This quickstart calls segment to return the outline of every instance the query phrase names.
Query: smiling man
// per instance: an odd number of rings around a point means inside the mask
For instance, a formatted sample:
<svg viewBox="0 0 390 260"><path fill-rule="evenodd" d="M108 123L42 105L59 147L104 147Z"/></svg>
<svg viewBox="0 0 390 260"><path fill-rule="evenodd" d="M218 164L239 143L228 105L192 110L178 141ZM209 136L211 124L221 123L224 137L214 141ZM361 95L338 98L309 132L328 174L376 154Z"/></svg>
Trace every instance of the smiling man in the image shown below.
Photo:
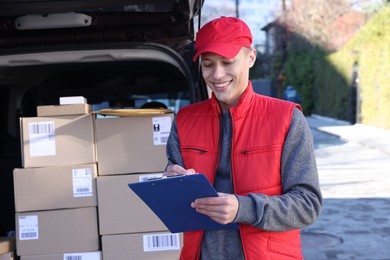
<svg viewBox="0 0 390 260"><path fill-rule="evenodd" d="M206 24L198 32L195 45L197 51L193 60L200 59L203 78L213 94L210 99L182 108L177 115L167 145L167 156L179 164L168 163L164 175L191 174L197 173L206 175L219 193L220 197L200 198L190 204L196 211L207 216L220 224L239 223L239 230L202 230L185 233L181 259L279 259L303 259L300 241L300 228L310 225L318 218L322 207L322 199L315 160L312 135L299 105L294 103L260 95L254 92L249 77L249 71L256 59L256 51L251 47L252 35L247 25L239 19L230 17L221 17Z"/></svg>

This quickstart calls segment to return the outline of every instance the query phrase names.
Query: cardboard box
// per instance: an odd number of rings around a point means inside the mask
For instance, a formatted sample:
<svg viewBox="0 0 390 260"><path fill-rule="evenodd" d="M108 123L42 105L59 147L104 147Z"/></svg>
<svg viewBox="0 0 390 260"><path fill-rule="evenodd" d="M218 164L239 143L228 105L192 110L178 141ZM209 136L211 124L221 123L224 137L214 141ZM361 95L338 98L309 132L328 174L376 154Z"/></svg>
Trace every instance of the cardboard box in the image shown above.
<svg viewBox="0 0 390 260"><path fill-rule="evenodd" d="M98 166L98 175L107 175L164 171L167 164L166 153L166 144L170 131L173 118L173 113L160 115L148 115L129 117L95 119L96 143Z"/></svg>
<svg viewBox="0 0 390 260"><path fill-rule="evenodd" d="M9 253L1 254L0 255L0 260L14 260L14 252L7 252Z"/></svg>
<svg viewBox="0 0 390 260"><path fill-rule="evenodd" d="M97 211L96 207L87 207L83 208L60 210L40 211L21 213L16 213L16 251L19 256L36 255L56 254L78 252L86 252L99 251L99 241L97 217Z"/></svg>
<svg viewBox="0 0 390 260"><path fill-rule="evenodd" d="M0 237L0 254L5 254L11 252L15 250L15 237Z"/></svg>
<svg viewBox="0 0 390 260"><path fill-rule="evenodd" d="M77 115L90 114L92 111L92 106L88 104L71 104L69 105L52 105L38 106L37 109L37 115L38 117L49 116L72 115Z"/></svg>
<svg viewBox="0 0 390 260"><path fill-rule="evenodd" d="M40 167L64 165L79 164L95 163L94 135L92 115L73 115L69 116L20 118L22 154L22 162L24 168L33 167Z"/></svg>
<svg viewBox="0 0 390 260"><path fill-rule="evenodd" d="M21 212L42 210L59 209L73 208L97 206L97 195L96 186L97 168L96 164L85 164L83 165L75 165L57 166L33 168L14 169L14 186L15 208L15 212Z"/></svg>
<svg viewBox="0 0 390 260"><path fill-rule="evenodd" d="M102 245L103 259L106 260L131 259L154 260L170 260L179 259L180 253L182 246L182 233L173 234L169 232L156 232L154 233L124 234L120 235L110 235L102 236Z"/></svg>
<svg viewBox="0 0 390 260"><path fill-rule="evenodd" d="M97 252L78 252L74 253L58 254L36 255L28 256L21 256L20 260L100 260L102 259L102 255L100 251L95 251Z"/></svg>
<svg viewBox="0 0 390 260"><path fill-rule="evenodd" d="M146 204L128 187L128 183L139 182L140 178L155 177L163 176L161 172L157 174L135 174L127 175L105 176L100 176L97 178L98 200L99 228L100 235L114 234L133 233L156 231L168 231L167 227L162 222Z"/></svg>

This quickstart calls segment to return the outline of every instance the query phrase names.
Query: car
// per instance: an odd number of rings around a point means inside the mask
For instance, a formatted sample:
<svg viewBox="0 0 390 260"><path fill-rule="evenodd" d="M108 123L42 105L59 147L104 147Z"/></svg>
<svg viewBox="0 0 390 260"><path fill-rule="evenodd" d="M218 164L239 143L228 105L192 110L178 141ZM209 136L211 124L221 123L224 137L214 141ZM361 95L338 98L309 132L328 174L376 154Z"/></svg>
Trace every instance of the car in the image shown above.
<svg viewBox="0 0 390 260"><path fill-rule="evenodd" d="M194 50L195 19L200 19L200 11L203 4L203 0L93 0L43 0L39 1L23 0L5 0L0 2L0 66L1 136L0 177L1 219L0 236L5 236L15 229L12 173L14 168L22 167L21 156L19 118L36 116L36 107L40 105L49 105L58 104L59 97L72 96L84 96L96 111L103 108L138 108L147 102L161 102L176 113L183 106L209 98L207 89L201 78L199 66L192 61Z"/></svg>

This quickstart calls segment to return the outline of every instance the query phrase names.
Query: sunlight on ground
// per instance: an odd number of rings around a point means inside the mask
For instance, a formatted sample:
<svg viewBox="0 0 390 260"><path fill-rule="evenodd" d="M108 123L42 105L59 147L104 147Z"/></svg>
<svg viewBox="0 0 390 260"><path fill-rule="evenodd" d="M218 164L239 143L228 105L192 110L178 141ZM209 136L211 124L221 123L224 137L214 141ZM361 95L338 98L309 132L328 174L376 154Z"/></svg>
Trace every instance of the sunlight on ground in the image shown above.
<svg viewBox="0 0 390 260"><path fill-rule="evenodd" d="M320 146L315 150L321 188L324 198L390 198L390 156L380 151L374 149L364 148L358 144L348 143L342 144Z"/></svg>

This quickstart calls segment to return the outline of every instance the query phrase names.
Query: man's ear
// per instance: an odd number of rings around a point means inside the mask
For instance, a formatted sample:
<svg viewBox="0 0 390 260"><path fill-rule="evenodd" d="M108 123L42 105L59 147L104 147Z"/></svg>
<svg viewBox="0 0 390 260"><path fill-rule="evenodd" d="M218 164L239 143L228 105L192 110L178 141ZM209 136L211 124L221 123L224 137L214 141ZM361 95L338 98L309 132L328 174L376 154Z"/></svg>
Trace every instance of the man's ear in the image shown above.
<svg viewBox="0 0 390 260"><path fill-rule="evenodd" d="M252 68L256 60L256 55L257 57L256 53L257 55L256 49L253 48L249 53L248 57L249 59L249 67Z"/></svg>

